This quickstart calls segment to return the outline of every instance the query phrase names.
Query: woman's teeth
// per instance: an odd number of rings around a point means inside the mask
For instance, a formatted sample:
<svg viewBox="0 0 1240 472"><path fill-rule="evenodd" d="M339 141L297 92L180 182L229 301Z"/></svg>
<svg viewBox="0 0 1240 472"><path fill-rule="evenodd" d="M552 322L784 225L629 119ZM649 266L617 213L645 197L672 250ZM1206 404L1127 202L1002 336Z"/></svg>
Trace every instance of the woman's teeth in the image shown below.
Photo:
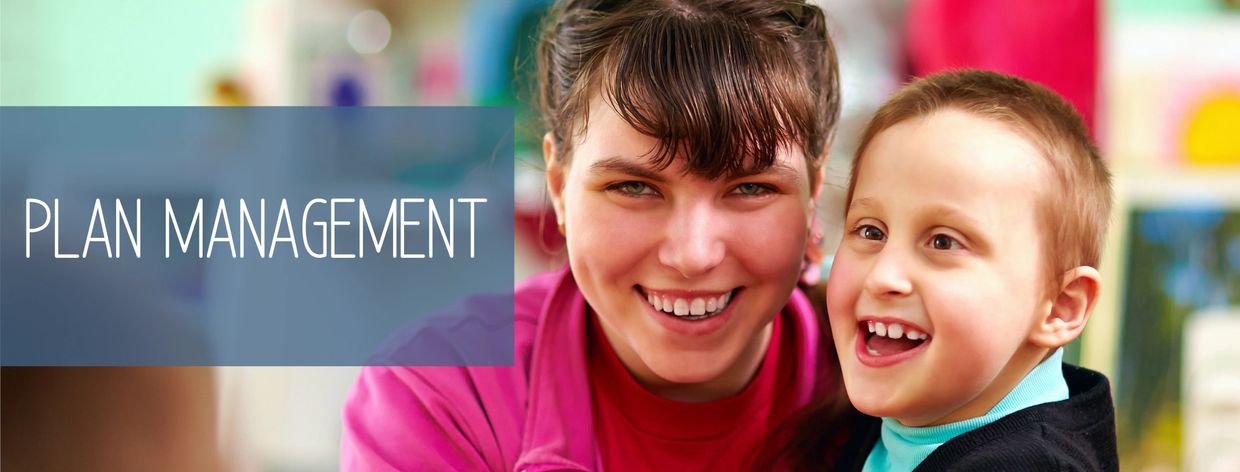
<svg viewBox="0 0 1240 472"><path fill-rule="evenodd" d="M697 298L687 299L654 295L647 295L648 302L657 310L673 314L677 316L696 316L719 313L725 309L730 301L731 293L729 292L717 297Z"/></svg>
<svg viewBox="0 0 1240 472"><path fill-rule="evenodd" d="M888 323L871 321L867 321L868 332L894 339L899 339L902 337L906 337L911 340L924 340L928 338L927 333L922 333L914 329L907 328L898 323Z"/></svg>

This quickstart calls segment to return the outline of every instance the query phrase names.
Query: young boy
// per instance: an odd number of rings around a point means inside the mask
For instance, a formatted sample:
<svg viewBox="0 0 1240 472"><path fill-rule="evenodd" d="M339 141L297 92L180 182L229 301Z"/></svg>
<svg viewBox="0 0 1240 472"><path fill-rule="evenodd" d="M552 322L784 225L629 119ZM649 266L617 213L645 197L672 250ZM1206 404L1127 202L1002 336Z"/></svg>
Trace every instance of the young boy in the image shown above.
<svg viewBox="0 0 1240 472"><path fill-rule="evenodd" d="M1064 100L1045 88L1016 78L984 71L960 71L927 77L906 87L880 108L863 135L847 192L845 236L835 257L827 287L828 310L848 395L859 411L882 418L880 426L862 432L863 470L1117 470L1113 406L1108 383L1102 374L1062 363L1062 346L1079 336L1100 293L1099 265L1111 202L1109 175L1078 115Z"/></svg>

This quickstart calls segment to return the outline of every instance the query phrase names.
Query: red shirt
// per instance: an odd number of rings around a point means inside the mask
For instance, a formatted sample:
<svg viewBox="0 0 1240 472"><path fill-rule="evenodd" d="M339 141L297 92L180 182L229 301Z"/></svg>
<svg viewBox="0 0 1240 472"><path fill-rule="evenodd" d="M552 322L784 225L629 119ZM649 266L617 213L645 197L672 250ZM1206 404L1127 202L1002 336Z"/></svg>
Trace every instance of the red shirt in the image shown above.
<svg viewBox="0 0 1240 472"><path fill-rule="evenodd" d="M632 376L615 353L592 314L587 345L595 433L604 469L609 471L660 470L690 471L695 470L751 470L755 459L774 429L795 410L796 343L794 330L781 331L783 312L773 322L771 340L763 361L751 382L740 392L730 397L703 403L689 403L665 399L645 389Z"/></svg>

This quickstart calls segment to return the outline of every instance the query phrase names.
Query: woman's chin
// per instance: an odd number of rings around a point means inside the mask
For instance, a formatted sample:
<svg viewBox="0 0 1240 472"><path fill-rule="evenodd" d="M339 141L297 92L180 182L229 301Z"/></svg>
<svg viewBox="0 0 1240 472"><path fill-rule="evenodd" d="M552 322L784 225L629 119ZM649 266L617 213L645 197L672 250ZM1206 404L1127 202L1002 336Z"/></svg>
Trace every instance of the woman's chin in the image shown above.
<svg viewBox="0 0 1240 472"><path fill-rule="evenodd" d="M668 356L668 362L657 362L653 364L647 363L653 373L668 384L675 384L685 386L708 383L720 377L726 369L726 365L715 365L723 363L711 362L703 362L692 359L696 356Z"/></svg>

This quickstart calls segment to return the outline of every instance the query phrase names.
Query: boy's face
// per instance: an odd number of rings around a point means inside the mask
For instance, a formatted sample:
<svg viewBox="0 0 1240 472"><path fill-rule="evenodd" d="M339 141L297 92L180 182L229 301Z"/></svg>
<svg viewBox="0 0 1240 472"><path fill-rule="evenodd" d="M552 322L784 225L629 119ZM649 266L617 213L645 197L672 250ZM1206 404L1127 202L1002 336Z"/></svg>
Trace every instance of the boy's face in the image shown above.
<svg viewBox="0 0 1240 472"><path fill-rule="evenodd" d="M950 108L897 124L875 136L864 155L846 221L846 232L833 264L826 293L830 320L850 398L858 409L870 415L896 418L906 425L921 426L956 421L983 414L1022 378L1029 366L1016 360L1034 349L1027 341L1039 313L1050 305L1041 298L1044 283L1040 245L1040 227L1034 207L1045 188L1046 173L1042 157L1030 142L1000 122Z"/></svg>

